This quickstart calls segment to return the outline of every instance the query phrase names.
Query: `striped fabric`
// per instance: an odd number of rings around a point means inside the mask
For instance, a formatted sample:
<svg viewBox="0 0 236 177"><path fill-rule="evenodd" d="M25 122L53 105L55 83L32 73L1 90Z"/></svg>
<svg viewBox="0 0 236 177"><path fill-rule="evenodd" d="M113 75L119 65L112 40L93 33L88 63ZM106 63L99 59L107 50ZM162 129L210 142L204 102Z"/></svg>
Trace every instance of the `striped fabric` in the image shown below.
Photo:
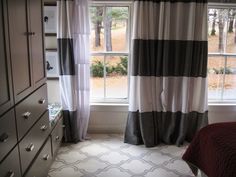
<svg viewBox="0 0 236 177"><path fill-rule="evenodd" d="M89 35L90 31L89 22L88 3L87 0L57 0L57 10L58 14L57 23L57 37L59 58L60 72L59 80L60 82L60 91L61 101L63 108L63 115L65 127L65 133L64 137L66 142L76 142L81 141L86 138L87 129L88 125L90 109L89 101L90 89L89 81L90 77L89 60Z"/></svg>
<svg viewBox="0 0 236 177"><path fill-rule="evenodd" d="M169 144L181 145L186 140L191 141L196 131L208 123L207 75L207 0L136 0L134 3L132 47L131 75L130 80L130 95L129 112L125 134L125 142L133 144L144 144L148 147L152 147L157 145L162 142Z"/></svg>

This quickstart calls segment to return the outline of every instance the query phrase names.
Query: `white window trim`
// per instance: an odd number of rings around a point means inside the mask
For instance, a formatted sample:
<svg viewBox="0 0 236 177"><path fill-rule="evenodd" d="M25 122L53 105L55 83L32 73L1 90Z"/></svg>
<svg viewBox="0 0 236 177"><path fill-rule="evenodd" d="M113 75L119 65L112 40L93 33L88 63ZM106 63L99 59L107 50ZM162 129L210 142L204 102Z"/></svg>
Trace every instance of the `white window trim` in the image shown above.
<svg viewBox="0 0 236 177"><path fill-rule="evenodd" d="M221 93L221 99L208 99L208 105L211 106L215 106L230 105L228 106L236 105L236 99L229 100L223 99L224 90L223 85L224 87L225 78L224 76L223 81ZM208 8L213 8L220 9L218 8L226 9L235 8L236 10L236 4L230 3L208 3ZM221 57L225 57L224 68L225 69L227 65L227 57L235 57L235 61L236 59L236 52L235 54L231 53L227 53L225 52L223 53L208 53L208 57L216 56Z"/></svg>
<svg viewBox="0 0 236 177"><path fill-rule="evenodd" d="M95 1L90 1L89 6L102 6L107 7L112 6L119 7L123 7L125 6L129 8L129 13L128 22L129 20L128 26L128 30L127 47L128 51L116 52L111 51L107 52L106 51L98 52L91 52L91 56L104 56L104 60L106 56L128 56L128 71L127 75L128 79L128 87L127 94L128 92L127 98L112 98L114 99L106 98L90 98L90 101L91 105L97 105L102 104L109 105L124 104L128 104L129 96L129 95L130 69L131 48L131 38L132 22L132 18L131 18L133 10L132 1L125 1L121 0L111 1L99 1L93 0ZM105 95L106 89L105 82L104 83L104 97ZM104 45L106 45L106 40L104 40Z"/></svg>
<svg viewBox="0 0 236 177"><path fill-rule="evenodd" d="M131 52L131 40L132 32L131 34L132 24L132 20L131 15L133 11L132 1L120 0L113 1L109 0L108 1L104 0L102 1L96 0L92 0L94 1L90 1L90 6L105 6L128 6L129 8L129 28L128 32L129 40L128 44L129 52L128 51L120 52L92 52L91 55L94 56L117 55L121 55L128 56L129 59L128 64L128 91L129 89L130 64ZM97 106L95 105L117 105L115 106L122 105L128 105L129 95L129 91L128 93L128 98L126 99L103 99L105 98L99 99L94 98L90 99L91 105ZM208 105L211 106L218 106L222 105L227 106L227 105L231 106L235 106L236 104L236 100L209 100L208 98ZM236 8L236 4L230 3L208 3L208 8ZM208 53L208 56L232 56L236 57L236 54L222 53Z"/></svg>

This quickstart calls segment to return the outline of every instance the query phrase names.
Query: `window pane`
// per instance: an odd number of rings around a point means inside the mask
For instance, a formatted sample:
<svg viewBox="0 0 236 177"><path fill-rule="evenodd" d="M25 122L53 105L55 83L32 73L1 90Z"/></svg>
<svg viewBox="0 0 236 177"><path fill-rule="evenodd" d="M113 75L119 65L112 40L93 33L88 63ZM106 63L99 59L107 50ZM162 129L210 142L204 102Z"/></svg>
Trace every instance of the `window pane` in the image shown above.
<svg viewBox="0 0 236 177"><path fill-rule="evenodd" d="M226 73L225 77L224 90L224 94L223 98L226 100L236 100L236 57L232 58L234 57L228 57L227 60L227 65L225 73Z"/></svg>
<svg viewBox="0 0 236 177"><path fill-rule="evenodd" d="M90 50L93 51L104 51L104 26L103 21L104 11L104 7L100 6L96 6L98 7L90 7L90 11L91 27L90 44Z"/></svg>
<svg viewBox="0 0 236 177"><path fill-rule="evenodd" d="M106 97L109 98L127 98L128 92L128 80L127 75L128 57L126 56L108 56L110 57L106 57L107 74L106 77Z"/></svg>
<svg viewBox="0 0 236 177"><path fill-rule="evenodd" d="M220 57L212 56L213 57L208 57L208 96L209 100L221 100L221 98L223 82L225 59L224 57Z"/></svg>
<svg viewBox="0 0 236 177"><path fill-rule="evenodd" d="M104 98L104 56L92 56L91 59L90 69L91 73L91 77L90 81L91 85L91 97L94 98Z"/></svg>
<svg viewBox="0 0 236 177"><path fill-rule="evenodd" d="M106 10L107 16L106 14L105 23L105 27L106 33L105 31L106 39L106 51L127 51L128 37L128 21L129 11L128 7L107 7Z"/></svg>
<svg viewBox="0 0 236 177"><path fill-rule="evenodd" d="M211 53L221 53L226 51L225 46L226 48L226 39L227 31L228 13L228 9L209 9L208 12L208 52Z"/></svg>
<svg viewBox="0 0 236 177"><path fill-rule="evenodd" d="M228 22L228 28L227 32L228 30L227 37L227 44L226 49L227 53L236 53L236 25L235 21L236 13L236 9L229 9Z"/></svg>

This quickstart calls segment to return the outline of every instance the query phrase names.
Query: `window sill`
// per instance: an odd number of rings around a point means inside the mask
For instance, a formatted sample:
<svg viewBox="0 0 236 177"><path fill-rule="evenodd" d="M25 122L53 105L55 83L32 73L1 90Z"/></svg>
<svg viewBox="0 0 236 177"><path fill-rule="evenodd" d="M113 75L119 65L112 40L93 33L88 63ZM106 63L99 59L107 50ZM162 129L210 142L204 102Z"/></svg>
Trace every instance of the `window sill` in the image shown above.
<svg viewBox="0 0 236 177"><path fill-rule="evenodd" d="M91 103L91 111L100 112L128 112L128 103L113 103L101 102L99 103ZM208 104L209 108L209 112L213 112L211 111L218 112L222 112L235 111L236 113L236 103L210 103Z"/></svg>
<svg viewBox="0 0 236 177"><path fill-rule="evenodd" d="M128 103L92 103L90 104L91 108L91 111L110 112L128 112Z"/></svg>
<svg viewBox="0 0 236 177"><path fill-rule="evenodd" d="M231 102L210 102L209 101L208 106L236 106L236 102L232 103L234 102L229 103Z"/></svg>
<svg viewBox="0 0 236 177"><path fill-rule="evenodd" d="M130 104L127 102L91 102L90 105L93 106L127 106ZM236 106L236 102L208 102L208 106Z"/></svg>

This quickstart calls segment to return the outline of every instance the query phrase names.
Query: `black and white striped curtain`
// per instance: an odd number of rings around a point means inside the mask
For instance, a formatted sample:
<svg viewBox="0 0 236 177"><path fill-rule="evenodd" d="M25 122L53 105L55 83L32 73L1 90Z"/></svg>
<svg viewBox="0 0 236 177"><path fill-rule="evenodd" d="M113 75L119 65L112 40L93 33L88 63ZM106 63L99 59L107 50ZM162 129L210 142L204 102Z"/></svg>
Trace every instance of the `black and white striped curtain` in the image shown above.
<svg viewBox="0 0 236 177"><path fill-rule="evenodd" d="M60 74L59 78L60 84L60 92L61 100L63 108L63 116L65 127L64 137L66 142L76 142L84 140L86 137L88 125L90 109L89 100L90 90L90 86L89 49L89 35L90 31L89 22L89 17L88 4L87 0L57 0L57 32L58 50L59 56Z"/></svg>
<svg viewBox="0 0 236 177"><path fill-rule="evenodd" d="M197 130L206 125L208 122L207 74L207 0L134 0L132 48L131 74L130 81L130 95L129 112L125 134L125 142L133 144L144 144L148 147L154 146L162 142L169 144L181 145L186 140L190 141Z"/></svg>

